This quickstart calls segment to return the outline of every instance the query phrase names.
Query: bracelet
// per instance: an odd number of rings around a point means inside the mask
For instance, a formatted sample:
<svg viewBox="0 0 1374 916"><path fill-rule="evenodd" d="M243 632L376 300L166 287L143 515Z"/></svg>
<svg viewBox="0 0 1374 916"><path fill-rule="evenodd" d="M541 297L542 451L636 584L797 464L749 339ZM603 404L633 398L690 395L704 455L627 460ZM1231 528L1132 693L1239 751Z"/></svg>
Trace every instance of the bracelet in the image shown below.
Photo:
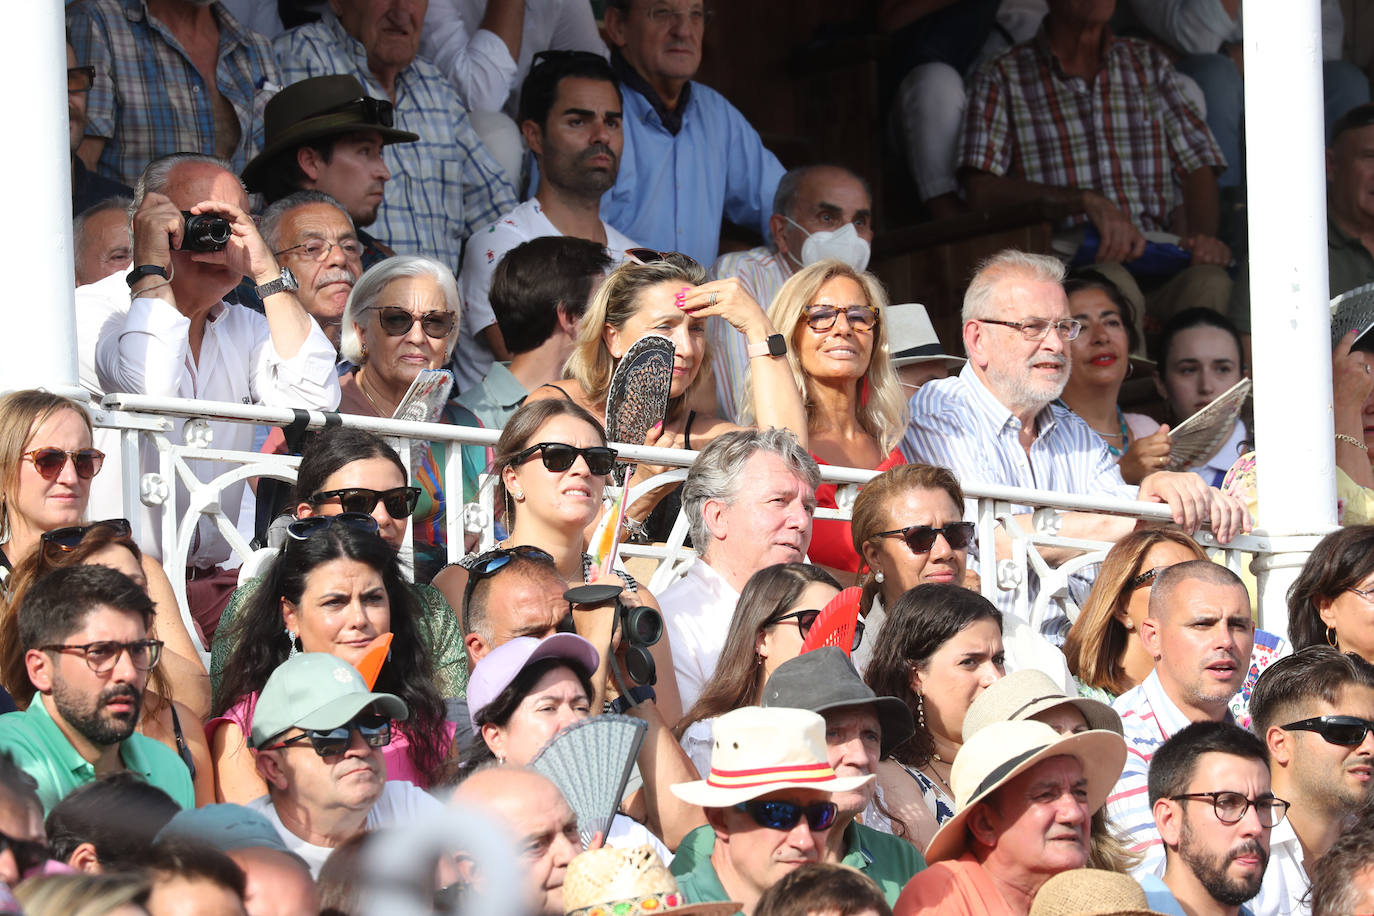
<svg viewBox="0 0 1374 916"><path fill-rule="evenodd" d="M635 519L627 514L622 521L622 525L631 543L644 543L648 541L648 536L644 527L644 522Z"/></svg>
<svg viewBox="0 0 1374 916"><path fill-rule="evenodd" d="M1356 447L1368 453L1369 449L1366 443L1349 435L1337 433L1334 437L1336 441L1343 442Z"/></svg>

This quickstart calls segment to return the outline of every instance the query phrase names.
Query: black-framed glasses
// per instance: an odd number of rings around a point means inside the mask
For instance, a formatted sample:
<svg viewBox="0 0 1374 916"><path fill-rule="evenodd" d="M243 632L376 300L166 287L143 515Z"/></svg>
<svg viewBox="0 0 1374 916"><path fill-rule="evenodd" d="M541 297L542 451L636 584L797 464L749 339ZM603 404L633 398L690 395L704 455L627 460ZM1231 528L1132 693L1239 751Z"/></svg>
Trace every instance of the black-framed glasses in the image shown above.
<svg viewBox="0 0 1374 916"><path fill-rule="evenodd" d="M401 486L381 491L360 487L345 488L316 492L306 499L312 507L337 499L343 514L355 514L370 515L380 501L393 519L407 518L415 511L421 491L419 487Z"/></svg>
<svg viewBox="0 0 1374 916"><path fill-rule="evenodd" d="M1082 324L1079 320L1070 318L1054 321L1038 318L1032 318L1022 322L988 319L975 319L983 323L1003 326L1018 330L1023 338L1029 341L1039 341L1045 339L1052 328L1056 330L1063 340L1071 341L1077 338L1082 328Z"/></svg>
<svg viewBox="0 0 1374 916"><path fill-rule="evenodd" d="M782 800L756 799L735 804L734 809L749 815L757 825L773 830L790 831L805 817L809 828L817 832L829 829L835 821L837 810L836 803L819 801L803 804Z"/></svg>
<svg viewBox="0 0 1374 916"><path fill-rule="evenodd" d="M819 332L828 331L834 327L839 315L843 314L848 325L852 330L863 331L871 330L878 322L878 309L868 305L852 305L841 308L825 305L812 305L805 310L805 321L811 330Z"/></svg>
<svg viewBox="0 0 1374 916"><path fill-rule="evenodd" d="M637 247L624 250L624 253L630 261L641 266L646 266L660 262L667 263L680 267L688 267L700 270L700 265L691 257L680 252L668 251L658 251L653 249Z"/></svg>
<svg viewBox="0 0 1374 916"><path fill-rule="evenodd" d="M961 521L938 527L927 525L916 525L876 533L872 538L900 537L914 554L926 554L933 548L937 536L943 536L951 549L966 549L972 541L976 525L972 522Z"/></svg>
<svg viewBox="0 0 1374 916"><path fill-rule="evenodd" d="M794 619L803 641L808 637L811 628L822 612L818 609L802 609L771 617L765 622L764 627L777 625ZM865 626L863 620L856 621L851 652L858 649L862 641Z"/></svg>
<svg viewBox="0 0 1374 916"><path fill-rule="evenodd" d="M144 639L130 642L100 641L84 644L51 644L38 647L43 651L66 652L82 654L88 667L97 674L106 674L114 669L120 657L127 651L131 662L137 670L145 672L154 668L159 660L164 643L155 639Z"/></svg>
<svg viewBox="0 0 1374 916"><path fill-rule="evenodd" d="M364 96L359 98L347 101L321 112L316 116L353 111L358 112L367 123L389 128L394 125L394 107L392 101Z"/></svg>
<svg viewBox="0 0 1374 916"><path fill-rule="evenodd" d="M391 721L381 714L360 715L344 725L331 729L306 729L300 734L271 745L264 746L261 750L275 750L295 746L307 741L319 757L342 756L351 745L353 732L357 732L369 748L385 747L392 741Z"/></svg>
<svg viewBox="0 0 1374 916"><path fill-rule="evenodd" d="M91 531L98 529L108 529L114 538L131 536L131 522L123 517L93 522L85 525L69 526L44 532L40 537L40 553L47 559L77 549Z"/></svg>
<svg viewBox="0 0 1374 916"><path fill-rule="evenodd" d="M40 866L51 858L50 849L45 843L33 840L23 840L10 836L4 832L0 832L0 852L7 850L11 852L14 859L17 870L21 877L31 870Z"/></svg>
<svg viewBox="0 0 1374 916"><path fill-rule="evenodd" d="M299 250L303 256L314 261L323 261L334 248L338 247L348 259L361 260L363 252L363 245L355 238L346 238L336 242L317 237L273 253L278 256Z"/></svg>
<svg viewBox="0 0 1374 916"><path fill-rule="evenodd" d="M457 315L451 311L430 311L420 315L415 315L407 310L396 306L372 306L368 309L377 313L379 326L387 336L400 337L409 333L418 321L426 337L438 340L446 339L452 332L457 323Z"/></svg>
<svg viewBox="0 0 1374 916"><path fill-rule="evenodd" d="M1240 793L1232 791L1190 793L1168 796L1173 801L1209 801L1212 805L1216 818L1223 824L1232 825L1239 823L1251 808L1255 808L1261 827L1272 828L1282 821L1290 805L1288 801L1272 796L1266 796L1256 799L1251 799Z"/></svg>
<svg viewBox="0 0 1374 916"><path fill-rule="evenodd" d="M551 568L556 569L556 564L551 554L540 548L530 545L517 545L509 548L496 547L481 554L465 566L468 576L462 600L462 627L465 634L470 631L468 610L471 597L478 583L494 575L507 566L513 558L523 558L546 564Z"/></svg>
<svg viewBox="0 0 1374 916"><path fill-rule="evenodd" d="M88 480L95 476L102 467L105 454L94 447L75 450L65 450L50 446L31 450L22 454L20 458L30 460L38 474L46 481L53 482L60 474L69 459L72 463L79 479Z"/></svg>
<svg viewBox="0 0 1374 916"><path fill-rule="evenodd" d="M321 515L314 515L292 521L287 526L287 535L295 541L305 541L323 532L337 524L358 531L376 535L379 530L378 522L370 515L357 512L345 512L331 516Z"/></svg>
<svg viewBox="0 0 1374 916"><path fill-rule="evenodd" d="M538 451L545 469L555 472L565 472L572 466L578 456L583 458L591 474L599 476L609 475L613 469L618 454L616 450L606 446L595 446L583 448L563 443L538 443L523 450L513 457L513 465L524 464Z"/></svg>
<svg viewBox="0 0 1374 916"><path fill-rule="evenodd" d="M1316 732L1323 740L1330 744L1348 747L1358 746L1363 742L1367 733L1374 730L1374 721L1354 716L1344 715L1323 715L1294 722L1280 726L1283 730L1291 731L1295 730Z"/></svg>
<svg viewBox="0 0 1374 916"><path fill-rule="evenodd" d="M89 66L67 67L68 93L88 93L92 88L96 73L95 67Z"/></svg>

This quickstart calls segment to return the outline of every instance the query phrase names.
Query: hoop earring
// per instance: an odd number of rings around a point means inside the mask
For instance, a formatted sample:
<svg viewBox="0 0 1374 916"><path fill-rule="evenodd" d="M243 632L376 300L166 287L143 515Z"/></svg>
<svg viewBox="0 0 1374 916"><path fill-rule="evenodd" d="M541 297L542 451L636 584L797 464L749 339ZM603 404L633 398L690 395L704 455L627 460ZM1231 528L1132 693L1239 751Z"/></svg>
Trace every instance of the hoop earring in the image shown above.
<svg viewBox="0 0 1374 916"><path fill-rule="evenodd" d="M1338 639L1333 628L1329 626L1326 629L1326 640L1329 646L1339 651Z"/></svg>

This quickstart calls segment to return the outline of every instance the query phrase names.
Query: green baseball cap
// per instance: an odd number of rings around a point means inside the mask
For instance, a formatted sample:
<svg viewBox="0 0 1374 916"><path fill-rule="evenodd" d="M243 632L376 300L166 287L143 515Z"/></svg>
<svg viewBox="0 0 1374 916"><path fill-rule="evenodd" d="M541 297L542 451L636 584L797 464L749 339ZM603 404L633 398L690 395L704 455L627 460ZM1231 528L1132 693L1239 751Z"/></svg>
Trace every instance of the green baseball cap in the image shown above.
<svg viewBox="0 0 1374 916"><path fill-rule="evenodd" d="M275 670L260 693L253 715L251 742L253 747L260 748L290 728L325 730L336 728L349 722L365 709L375 706L380 713L395 721L408 718L408 706L394 694L370 692L361 674L348 662L326 653L301 653L290 658Z"/></svg>

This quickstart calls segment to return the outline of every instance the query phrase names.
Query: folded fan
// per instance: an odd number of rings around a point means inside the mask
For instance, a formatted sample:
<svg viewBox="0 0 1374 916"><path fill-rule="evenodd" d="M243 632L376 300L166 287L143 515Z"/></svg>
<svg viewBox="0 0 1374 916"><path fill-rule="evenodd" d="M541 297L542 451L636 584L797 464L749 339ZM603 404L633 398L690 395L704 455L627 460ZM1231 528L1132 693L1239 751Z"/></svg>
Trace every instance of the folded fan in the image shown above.
<svg viewBox="0 0 1374 916"><path fill-rule="evenodd" d="M599 832L604 839L618 809L635 760L647 730L647 724L641 720L624 715L599 715L575 722L546 743L529 763L530 768L544 775L557 785L578 819L579 831L585 848Z"/></svg>
<svg viewBox="0 0 1374 916"><path fill-rule="evenodd" d="M862 589L858 587L850 587L841 591L822 608L802 644L801 653L826 646L838 646L848 655L852 652L854 636L858 620L859 606Z"/></svg>

